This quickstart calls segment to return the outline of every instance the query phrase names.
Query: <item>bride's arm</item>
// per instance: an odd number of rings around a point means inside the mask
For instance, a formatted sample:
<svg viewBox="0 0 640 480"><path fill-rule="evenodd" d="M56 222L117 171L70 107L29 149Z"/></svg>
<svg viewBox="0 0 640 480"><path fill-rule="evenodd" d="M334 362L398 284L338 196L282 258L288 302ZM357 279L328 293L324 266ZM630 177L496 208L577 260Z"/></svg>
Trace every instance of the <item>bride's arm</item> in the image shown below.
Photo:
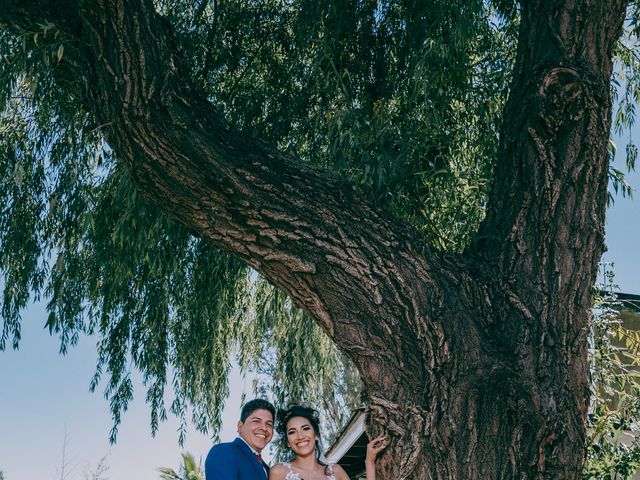
<svg viewBox="0 0 640 480"><path fill-rule="evenodd" d="M382 435L370 441L367 445L367 450L365 462L365 466L366 480L376 480L376 471L375 464L378 454L388 445L388 440L386 436Z"/></svg>
<svg viewBox="0 0 640 480"><path fill-rule="evenodd" d="M365 466L366 480L376 480L375 466L375 462L378 455L388 444L388 440L386 436L382 435L367 443L367 450L365 462ZM350 480L349 477L340 465L337 464L333 466L333 473L337 480ZM271 475L268 480L272 480Z"/></svg>

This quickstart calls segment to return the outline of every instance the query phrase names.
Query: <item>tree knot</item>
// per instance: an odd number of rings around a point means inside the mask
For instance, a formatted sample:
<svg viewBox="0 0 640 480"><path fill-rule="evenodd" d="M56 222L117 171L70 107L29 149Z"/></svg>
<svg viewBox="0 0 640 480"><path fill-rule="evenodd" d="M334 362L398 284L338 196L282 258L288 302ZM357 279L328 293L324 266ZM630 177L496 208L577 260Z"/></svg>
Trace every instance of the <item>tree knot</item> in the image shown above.
<svg viewBox="0 0 640 480"><path fill-rule="evenodd" d="M579 74L575 69L564 67L558 67L553 69L545 75L540 86L539 93L542 97L563 99L566 103L572 100L578 96L582 87L582 82Z"/></svg>
<svg viewBox="0 0 640 480"><path fill-rule="evenodd" d="M558 67L552 69L545 74L540 84L538 92L542 108L540 112L542 120L549 132L557 132L565 126L583 118L586 110L585 100L585 81L576 69L565 67Z"/></svg>

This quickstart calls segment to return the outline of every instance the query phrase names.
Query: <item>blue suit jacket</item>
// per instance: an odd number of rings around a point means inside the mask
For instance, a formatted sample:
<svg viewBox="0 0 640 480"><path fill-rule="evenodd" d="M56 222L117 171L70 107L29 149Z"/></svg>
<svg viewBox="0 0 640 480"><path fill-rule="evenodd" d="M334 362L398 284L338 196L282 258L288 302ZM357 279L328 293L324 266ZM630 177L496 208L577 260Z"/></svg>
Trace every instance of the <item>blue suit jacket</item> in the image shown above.
<svg viewBox="0 0 640 480"><path fill-rule="evenodd" d="M219 444L212 447L207 456L205 463L205 472L206 480L267 480L267 475L262 465L247 444L241 438L237 438L232 442Z"/></svg>

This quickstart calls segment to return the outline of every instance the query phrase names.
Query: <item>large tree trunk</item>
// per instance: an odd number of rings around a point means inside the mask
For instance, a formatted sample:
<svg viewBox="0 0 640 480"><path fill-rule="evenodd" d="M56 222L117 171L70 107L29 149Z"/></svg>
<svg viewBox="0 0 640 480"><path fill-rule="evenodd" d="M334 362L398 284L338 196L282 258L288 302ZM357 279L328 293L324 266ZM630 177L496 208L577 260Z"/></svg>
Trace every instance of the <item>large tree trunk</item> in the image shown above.
<svg viewBox="0 0 640 480"><path fill-rule="evenodd" d="M463 255L443 255L422 244L414 231L357 197L349 186L331 174L291 159L226 125L183 76L170 33L147 0L92 0L60 9L57 2L0 0L0 23L25 32L46 19L79 41L66 47L59 77L78 93L83 106L93 117L145 196L197 233L251 265L309 312L359 368L371 407L370 428L388 431L394 440L378 466L381 479L579 479L582 464L588 391L586 337L589 327L590 291L602 247L607 173L607 150L611 105L609 87L612 49L620 32L626 6L619 0L528 2L523 6L518 57L497 162L495 184L485 220L472 248Z"/></svg>

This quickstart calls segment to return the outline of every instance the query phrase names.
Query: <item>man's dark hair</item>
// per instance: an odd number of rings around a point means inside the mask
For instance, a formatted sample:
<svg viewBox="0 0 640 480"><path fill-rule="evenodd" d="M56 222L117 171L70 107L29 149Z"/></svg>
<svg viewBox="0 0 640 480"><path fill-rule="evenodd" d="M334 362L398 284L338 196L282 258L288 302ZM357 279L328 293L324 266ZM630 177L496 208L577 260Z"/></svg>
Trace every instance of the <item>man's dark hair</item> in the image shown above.
<svg viewBox="0 0 640 480"><path fill-rule="evenodd" d="M246 403L243 407L241 411L240 421L244 423L247 418L255 411L261 409L269 411L275 420L275 407L268 401L264 399L255 399Z"/></svg>

